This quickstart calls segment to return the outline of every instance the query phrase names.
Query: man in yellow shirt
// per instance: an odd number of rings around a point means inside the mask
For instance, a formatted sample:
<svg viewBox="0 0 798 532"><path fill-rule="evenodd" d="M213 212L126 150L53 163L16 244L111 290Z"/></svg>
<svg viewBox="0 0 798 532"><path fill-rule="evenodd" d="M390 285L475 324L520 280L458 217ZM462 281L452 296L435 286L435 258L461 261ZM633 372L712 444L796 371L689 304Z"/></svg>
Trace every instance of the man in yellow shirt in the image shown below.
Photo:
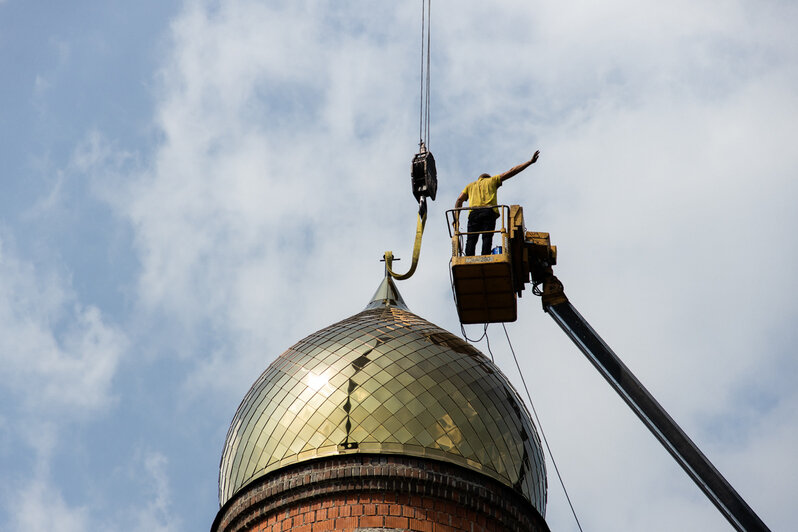
<svg viewBox="0 0 798 532"><path fill-rule="evenodd" d="M470 207L475 208L469 212L467 229L469 233L495 230L496 220L499 216L499 211L497 207L497 190L503 182L519 173L537 161L540 153L538 149L529 161L523 163L501 174L492 177L488 174L483 174L475 181L468 184L456 200L455 208L461 208L464 201L468 201ZM475 253L476 246L479 235L470 233L467 237L465 254L472 257ZM482 255L487 255L491 253L493 233L482 233Z"/></svg>

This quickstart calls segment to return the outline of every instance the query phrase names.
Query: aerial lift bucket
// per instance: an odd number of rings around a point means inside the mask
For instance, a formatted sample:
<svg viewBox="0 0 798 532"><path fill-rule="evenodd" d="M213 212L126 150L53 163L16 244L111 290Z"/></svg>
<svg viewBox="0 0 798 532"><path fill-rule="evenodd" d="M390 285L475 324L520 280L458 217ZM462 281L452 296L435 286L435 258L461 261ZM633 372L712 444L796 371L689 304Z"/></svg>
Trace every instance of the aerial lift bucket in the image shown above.
<svg viewBox="0 0 798 532"><path fill-rule="evenodd" d="M446 212L452 215L451 231L453 253L451 266L453 287L456 299L458 314L462 324L509 322L515 321L517 317L517 307L513 276L511 255L506 222L509 210L507 206L498 206L501 212L501 229L492 231L500 234L500 240L494 253L487 255L468 256L462 255L460 238L472 233L460 231L459 222L459 211L470 211L470 208L454 209Z"/></svg>

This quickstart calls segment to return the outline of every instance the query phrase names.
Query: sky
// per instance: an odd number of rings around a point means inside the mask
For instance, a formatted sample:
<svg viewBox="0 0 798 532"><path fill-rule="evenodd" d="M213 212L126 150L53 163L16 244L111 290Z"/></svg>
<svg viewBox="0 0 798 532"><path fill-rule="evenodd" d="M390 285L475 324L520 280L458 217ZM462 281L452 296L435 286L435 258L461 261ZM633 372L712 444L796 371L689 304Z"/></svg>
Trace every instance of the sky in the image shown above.
<svg viewBox="0 0 798 532"><path fill-rule="evenodd" d="M0 449L0 529L12 531L208 531L218 509L218 467L226 431L241 398L269 363L304 336L363 310L381 280L386 249L409 265L416 221L408 171L418 143L421 2L122 0L60 2L0 0ZM500 173L542 151L539 162L501 187L499 201L524 205L527 229L548 232L559 251L556 272L572 302L772 530L789 530L798 518L798 362L796 358L798 227L798 156L793 137L798 119L798 4L777 0L627 1L437 0L432 7L431 116L428 144L437 161L439 190L429 212L418 271L398 287L412 312L454 333L460 331L449 283L450 244L444 215L466 183L483 172ZM584 530L727 531L731 527L546 314L529 290L519 301L519 319L506 327L544 431ZM550 463L547 520L553 532L578 529ZM488 327L492 356L518 389L523 388L503 329Z"/></svg>

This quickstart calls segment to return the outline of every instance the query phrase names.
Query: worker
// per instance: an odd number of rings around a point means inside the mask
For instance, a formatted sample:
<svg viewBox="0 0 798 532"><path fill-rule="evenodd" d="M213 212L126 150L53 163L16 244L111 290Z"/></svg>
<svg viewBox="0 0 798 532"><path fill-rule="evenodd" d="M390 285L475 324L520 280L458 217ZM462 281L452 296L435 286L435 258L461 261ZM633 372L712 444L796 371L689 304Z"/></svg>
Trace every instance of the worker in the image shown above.
<svg viewBox="0 0 798 532"><path fill-rule="evenodd" d="M456 200L455 208L460 209L466 200L472 209L469 213L467 229L468 233L467 237L465 254L472 257L475 253L476 247L480 232L482 236L482 255L487 255L491 253L493 234L495 228L496 220L500 215L497 206L497 190L503 182L519 173L537 161L541 151L537 150L531 159L501 174L492 177L488 174L481 174L477 180L468 184ZM455 220L459 220L456 215Z"/></svg>

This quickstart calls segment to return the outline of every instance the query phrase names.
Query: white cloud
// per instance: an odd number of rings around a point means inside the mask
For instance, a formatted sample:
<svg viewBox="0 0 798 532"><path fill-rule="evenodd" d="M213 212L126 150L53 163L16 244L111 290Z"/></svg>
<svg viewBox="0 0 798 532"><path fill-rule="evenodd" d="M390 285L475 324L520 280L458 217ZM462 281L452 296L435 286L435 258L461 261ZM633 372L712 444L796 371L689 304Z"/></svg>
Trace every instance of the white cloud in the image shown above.
<svg viewBox="0 0 798 532"><path fill-rule="evenodd" d="M793 238L796 156L789 143L796 118L794 7L734 2L721 11L711 2L668 4L544 4L505 0L494 4L437 3L434 17L433 142L442 186L430 217L419 273L399 288L414 311L455 331L446 268L448 245L441 214L471 175L507 169L542 148L541 162L502 188L501 199L525 204L529 229L550 231L561 253L558 272L575 304L771 525L792 523L789 509L763 492L794 493L796 481L778 473L796 434L784 406L795 404L794 382L773 380L772 375L795 368L782 355L790 340L798 249ZM417 12L403 6L294 2L263 4L241 0L214 7L192 2L173 25L173 49L160 76L156 123L163 137L144 170L113 172L106 194L117 213L132 224L142 268L138 289L144 315L173 319L181 327L172 341L193 352L196 368L184 383L186 393L236 397L278 352L310 332L358 310L379 282L379 257L386 248L408 256L416 217L406 177L416 133ZM512 338L529 352L522 363L551 421L550 433L590 529L725 529L725 523L554 326L544 321L536 299L525 293ZM118 167L112 151L86 160L97 175ZM550 524L568 523L560 499L553 500ZM770 395L774 406L749 409L748 399Z"/></svg>
<svg viewBox="0 0 798 532"><path fill-rule="evenodd" d="M4 370L4 386L19 397L27 410L47 419L79 419L90 413L105 409L112 399L111 382L126 343L125 336L112 325L107 324L97 308L79 304L71 292L68 283L53 273L40 272L31 264L15 256L7 236L0 243L0 354Z"/></svg>
<svg viewBox="0 0 798 532"><path fill-rule="evenodd" d="M106 494L94 493L81 503L71 502L65 494L65 490L52 479L49 470L49 456L41 459L31 477L23 480L12 492L7 485L3 490L10 492L4 503L8 518L6 525L12 532L44 532L55 530L66 532L87 532L93 530L132 530L144 532L173 532L181 529L181 519L173 515L171 489L166 469L168 464L167 458L159 452L147 452L135 458L128 466L132 479L141 486L143 496L140 500L135 498L139 493L126 493L125 501L112 501L117 505L111 508L104 507L111 501Z"/></svg>
<svg viewBox="0 0 798 532"><path fill-rule="evenodd" d="M88 525L89 520L87 508L70 506L64 499L60 490L51 484L43 480L35 478L21 487L10 504L13 520L10 526L12 532L48 532L54 530L61 532L84 532L90 529Z"/></svg>
<svg viewBox="0 0 798 532"><path fill-rule="evenodd" d="M409 60L390 27L359 28L355 33L332 33L323 25L332 17L349 24L339 7L319 10L305 3L288 3L276 8L252 2L232 2L211 11L194 4L173 26L174 51L161 75L157 121L164 139L146 170L121 179L110 199L116 210L134 225L141 264L140 297L147 312L162 312L191 329L198 326L217 334L225 349L217 355L229 358L231 349L239 355L223 362L208 353L198 353L210 363L195 376L196 382L228 386L250 378L253 368L262 367L264 344L275 356L289 338L310 332L308 321L321 327L330 316L344 317L316 303L317 284L345 287L340 278L357 280L364 265L348 257L370 256L375 274L363 290L362 306L378 283L382 248L377 235L393 234L408 247L413 236L415 207L409 193L389 209L374 199L380 190L407 192L409 162L415 146L411 99L401 89L416 84L401 77L416 70L380 72L387 60L402 64ZM205 378L212 367L236 372L236 379ZM105 173L104 155L87 157L96 176ZM373 34L392 38L374 50ZM397 138L397 124L408 125ZM286 331L275 339L274 330Z"/></svg>
<svg viewBox="0 0 798 532"><path fill-rule="evenodd" d="M72 504L65 499L59 486L49 478L54 455L63 453L61 438L63 431L75 423L85 422L108 409L114 400L111 385L126 345L126 336L104 319L99 309L79 304L71 288L69 281L18 256L11 236L4 230L0 235L0 364L3 368L2 390L8 399L3 418L4 446L9 445L15 459L14 470L6 471L6 478L17 487L5 486L2 492L8 523L12 530L31 531L62 530L66 532L88 530L89 507ZM34 469L26 474L17 469L30 461Z"/></svg>
<svg viewBox="0 0 798 532"><path fill-rule="evenodd" d="M144 507L134 510L134 521L133 530L144 532L170 532L180 530L180 520L172 514L172 499L169 479L166 470L168 460L163 454L156 452L147 452L137 465L141 466L145 477L141 480L147 485L149 498Z"/></svg>

